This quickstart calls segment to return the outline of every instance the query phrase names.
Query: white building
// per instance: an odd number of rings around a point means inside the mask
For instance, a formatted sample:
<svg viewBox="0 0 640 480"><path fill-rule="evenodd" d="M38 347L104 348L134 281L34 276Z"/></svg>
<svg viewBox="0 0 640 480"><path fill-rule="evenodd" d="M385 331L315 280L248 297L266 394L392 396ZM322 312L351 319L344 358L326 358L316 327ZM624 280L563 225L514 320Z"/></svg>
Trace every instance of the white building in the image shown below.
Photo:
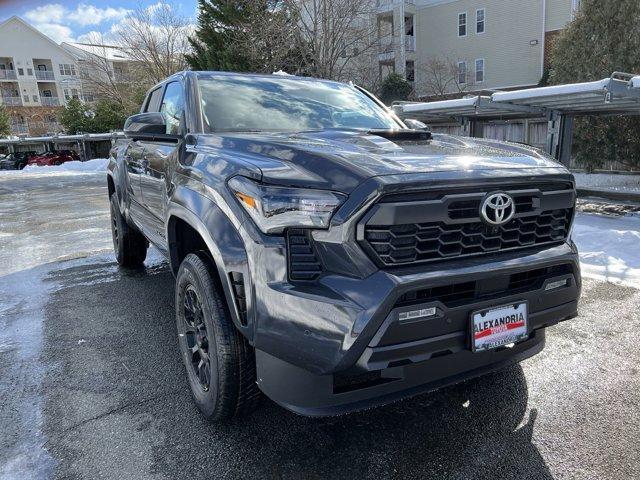
<svg viewBox="0 0 640 480"><path fill-rule="evenodd" d="M59 132L60 127L56 119L59 108L64 105L67 99L81 96L81 85L74 57L49 38L19 18L14 16L0 24L0 102L4 104L11 114L13 134L38 134Z"/></svg>
<svg viewBox="0 0 640 480"><path fill-rule="evenodd" d="M117 46L94 43L80 43L62 42L61 47L74 57L78 66L80 77L82 81L84 100L90 102L102 96L114 95L116 90L124 84L129 84L133 78L133 67L135 63L123 49Z"/></svg>
<svg viewBox="0 0 640 480"><path fill-rule="evenodd" d="M466 91L519 88L537 85L543 75L552 43L558 33L571 21L579 7L580 0L377 0L377 17L380 45L378 57L380 76L384 77L392 71L402 74L410 81L415 81L416 96L430 96L443 93L456 94ZM438 73L443 92L434 92L433 69L448 70Z"/></svg>

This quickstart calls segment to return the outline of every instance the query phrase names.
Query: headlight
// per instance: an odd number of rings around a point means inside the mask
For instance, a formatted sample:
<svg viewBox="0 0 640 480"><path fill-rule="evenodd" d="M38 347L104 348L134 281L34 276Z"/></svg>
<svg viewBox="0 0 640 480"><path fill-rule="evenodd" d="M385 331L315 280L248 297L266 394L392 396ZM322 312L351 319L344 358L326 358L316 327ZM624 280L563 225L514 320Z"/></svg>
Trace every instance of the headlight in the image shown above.
<svg viewBox="0 0 640 480"><path fill-rule="evenodd" d="M280 233L285 227L299 227L328 228L330 220L333 214L346 198L344 195L328 191L309 189L303 189L263 185L243 177L238 176L233 178L227 183L240 203L264 233Z"/></svg>

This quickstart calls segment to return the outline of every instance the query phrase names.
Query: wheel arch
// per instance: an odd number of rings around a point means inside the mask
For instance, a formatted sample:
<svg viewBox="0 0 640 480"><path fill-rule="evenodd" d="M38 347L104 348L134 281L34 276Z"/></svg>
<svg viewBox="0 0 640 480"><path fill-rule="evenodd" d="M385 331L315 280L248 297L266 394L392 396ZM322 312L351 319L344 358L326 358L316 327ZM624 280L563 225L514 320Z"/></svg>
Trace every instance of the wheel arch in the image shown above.
<svg viewBox="0 0 640 480"><path fill-rule="evenodd" d="M169 206L167 220L167 240L171 269L173 273L177 274L181 262L187 254L205 249L211 260L218 275L232 320L237 328L251 343L253 335L253 323L249 314L251 310L250 279L246 251L239 235L228 218L212 201L207 207L206 223L196 214L182 205L173 203ZM243 281L244 308L242 308L233 279L238 278L238 273ZM220 232L224 241L220 241L212 236L211 232Z"/></svg>

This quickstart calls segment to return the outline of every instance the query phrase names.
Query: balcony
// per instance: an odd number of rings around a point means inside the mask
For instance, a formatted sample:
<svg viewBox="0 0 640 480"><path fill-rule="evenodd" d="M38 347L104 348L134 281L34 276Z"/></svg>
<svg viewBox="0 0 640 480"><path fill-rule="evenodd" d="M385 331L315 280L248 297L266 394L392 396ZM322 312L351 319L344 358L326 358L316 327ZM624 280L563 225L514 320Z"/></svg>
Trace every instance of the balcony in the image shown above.
<svg viewBox="0 0 640 480"><path fill-rule="evenodd" d="M22 98L18 96L4 96L4 95L0 97L2 104L9 106L22 106Z"/></svg>
<svg viewBox="0 0 640 480"><path fill-rule="evenodd" d="M378 13L384 13L393 11L394 7L402 4L403 3L406 5L415 5L415 0L377 0L377 7Z"/></svg>
<svg viewBox="0 0 640 480"><path fill-rule="evenodd" d="M410 52L414 52L416 48L415 36L409 35L408 35L404 37L404 42L406 51Z"/></svg>
<svg viewBox="0 0 640 480"><path fill-rule="evenodd" d="M60 105L59 98L57 97L51 97L41 96L40 99L42 105L45 106L58 106Z"/></svg>
<svg viewBox="0 0 640 480"><path fill-rule="evenodd" d="M0 69L0 80L16 80L17 78L16 71L14 70L6 69Z"/></svg>
<svg viewBox="0 0 640 480"><path fill-rule="evenodd" d="M52 71L35 70L35 76L38 81L54 81L55 79L54 72Z"/></svg>
<svg viewBox="0 0 640 480"><path fill-rule="evenodd" d="M380 37L379 42L379 53L384 54L393 53L395 46L395 38L391 35Z"/></svg>

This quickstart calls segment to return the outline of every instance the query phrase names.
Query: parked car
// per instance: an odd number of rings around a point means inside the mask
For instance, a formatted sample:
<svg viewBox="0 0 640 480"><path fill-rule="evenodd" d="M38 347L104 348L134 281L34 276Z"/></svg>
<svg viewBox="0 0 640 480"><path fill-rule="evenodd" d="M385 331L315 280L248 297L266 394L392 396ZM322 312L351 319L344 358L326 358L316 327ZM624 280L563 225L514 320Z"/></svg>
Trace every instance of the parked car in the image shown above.
<svg viewBox="0 0 640 480"><path fill-rule="evenodd" d="M27 164L29 159L39 154L34 151L26 151L24 152L19 152L11 153L6 155L0 159L0 169L7 169L11 170L16 169L23 169Z"/></svg>
<svg viewBox="0 0 640 480"><path fill-rule="evenodd" d="M46 153L33 157L28 160L28 165L47 166L61 165L63 163L71 161L80 160L79 154L72 150L60 150L58 151L46 152Z"/></svg>
<svg viewBox="0 0 640 480"><path fill-rule="evenodd" d="M544 348L546 328L576 316L581 284L578 252L570 236L576 198L573 175L562 165L535 149L488 140L450 136L408 127L372 95L353 85L307 78L208 72L180 72L150 89L140 113L126 120L125 136L112 147L107 179L116 259L122 267L138 267L144 262L150 242L166 255L175 276L175 309L178 343L193 398L205 417L216 421L253 410L261 391L283 407L303 415L333 415L383 404L493 371L535 355ZM509 401L495 391L496 402Z"/></svg>

